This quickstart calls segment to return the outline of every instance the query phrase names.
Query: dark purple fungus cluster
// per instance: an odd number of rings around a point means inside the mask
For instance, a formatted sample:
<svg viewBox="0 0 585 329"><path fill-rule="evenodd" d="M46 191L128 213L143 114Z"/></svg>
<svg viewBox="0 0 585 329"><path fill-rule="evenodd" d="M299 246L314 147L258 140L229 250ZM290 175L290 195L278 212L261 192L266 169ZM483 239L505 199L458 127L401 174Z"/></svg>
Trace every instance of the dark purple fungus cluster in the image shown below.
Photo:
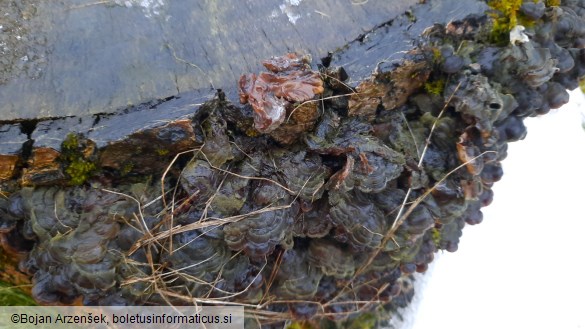
<svg viewBox="0 0 585 329"><path fill-rule="evenodd" d="M136 209L113 194L98 193L84 189L64 189L56 187L46 188L24 188L12 196L11 209L19 209L12 214L20 221L25 220L21 230L24 237L37 242L22 265L28 273L33 274L33 296L39 303L53 305L76 303L82 297L87 300L103 298L105 293L112 290L116 284L116 267L120 260L119 253L109 250L110 243L119 234L120 226L115 216L130 216Z"/></svg>
<svg viewBox="0 0 585 329"><path fill-rule="evenodd" d="M489 42L490 23L486 17L474 17L428 28L420 47L409 52L398 65L380 66L372 77L352 88L344 68L322 66L318 72L310 69L308 59L291 54L264 62L270 73L243 76L240 82L240 100L251 104L239 107L220 97L203 105L192 120L195 148L172 163L164 173L153 173L145 183L109 186L118 180L97 176L80 187L25 187L0 202L0 233L3 245L23 254L22 268L33 276L33 296L42 304L183 305L230 302L248 306L249 326L279 324L290 320L334 321L340 326L355 327L375 312L374 324L379 324L409 302L413 294L410 273L424 272L438 250L456 251L464 225L482 222L481 208L492 203L492 185L502 177L508 142L520 140L527 134L522 120L562 106L568 98L565 88L575 88L585 72L585 1L564 1L558 8L530 0L519 9L529 24L515 30L510 43L501 46Z"/></svg>

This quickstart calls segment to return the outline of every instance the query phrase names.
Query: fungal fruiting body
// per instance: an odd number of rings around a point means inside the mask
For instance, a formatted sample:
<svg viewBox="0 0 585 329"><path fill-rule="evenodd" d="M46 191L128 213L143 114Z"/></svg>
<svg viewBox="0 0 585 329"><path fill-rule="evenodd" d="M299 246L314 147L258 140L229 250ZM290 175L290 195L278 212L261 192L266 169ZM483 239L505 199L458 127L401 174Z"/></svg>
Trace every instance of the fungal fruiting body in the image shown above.
<svg viewBox="0 0 585 329"><path fill-rule="evenodd" d="M318 73L311 70L307 63L307 59L291 53L283 57L277 57L263 62L264 67L272 72L263 72L257 75L249 74L241 76L239 83L241 103L248 103L253 107L255 128L261 132L271 132L283 123L288 109L293 103L300 103L313 99L314 96L323 92L323 82Z"/></svg>

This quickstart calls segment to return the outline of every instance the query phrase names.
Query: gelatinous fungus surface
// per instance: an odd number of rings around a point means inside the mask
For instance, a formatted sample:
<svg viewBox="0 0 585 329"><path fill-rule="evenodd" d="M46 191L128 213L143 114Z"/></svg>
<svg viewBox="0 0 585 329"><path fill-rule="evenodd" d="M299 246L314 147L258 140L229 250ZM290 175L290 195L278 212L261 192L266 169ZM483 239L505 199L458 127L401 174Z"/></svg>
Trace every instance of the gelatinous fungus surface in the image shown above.
<svg viewBox="0 0 585 329"><path fill-rule="evenodd" d="M272 72L263 72L257 75L253 74L244 75L239 79L240 95L240 103L248 103L253 107L255 128L261 132L269 132L275 129L284 122L287 112L287 107L291 107L292 103L301 103L312 99L315 95L323 92L323 82L318 73L311 71L308 65L308 59L292 53L282 57L277 57L264 61L263 65Z"/></svg>
<svg viewBox="0 0 585 329"><path fill-rule="evenodd" d="M238 107L219 97L200 108L188 126L181 120L182 132L188 132L188 144L172 152L193 148L164 169L124 186L110 176L120 172L96 174L77 186L33 186L13 188L0 203L0 237L4 248L22 256L22 266L33 278L33 296L41 304L113 304L118 305L218 303L240 303L248 306L249 325L279 325L290 320L331 321L350 327L358 322L377 326L412 299L411 272L424 272L437 250L456 251L464 226L482 222L481 208L492 203L492 185L502 177L508 143L525 137L524 118L545 113L567 102L566 88L575 88L585 73L585 1L563 1L561 6L537 6L532 0L516 10L536 22L523 30L529 38L509 43L492 42L488 25L478 23L478 16L429 28L419 48L409 54L398 74L383 68L353 89L344 82L343 69L322 67L319 73L312 70L307 59L294 53L263 62L269 72L244 75L239 82L241 101L251 105ZM438 80L442 88L428 88Z"/></svg>

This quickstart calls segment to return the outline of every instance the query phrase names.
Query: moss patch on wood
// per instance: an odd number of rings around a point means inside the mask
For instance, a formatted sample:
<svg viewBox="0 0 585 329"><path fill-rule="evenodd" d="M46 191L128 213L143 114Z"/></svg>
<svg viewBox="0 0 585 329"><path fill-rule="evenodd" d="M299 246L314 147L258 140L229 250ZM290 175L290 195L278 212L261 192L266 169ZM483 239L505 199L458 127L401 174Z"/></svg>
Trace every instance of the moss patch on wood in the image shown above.
<svg viewBox="0 0 585 329"><path fill-rule="evenodd" d="M522 0L492 0L487 3L493 11L489 14L493 19L493 26L490 38L493 43L500 44L506 44L509 40L509 33L518 23L518 12L522 4Z"/></svg>
<svg viewBox="0 0 585 329"><path fill-rule="evenodd" d="M61 147L61 160L66 163L65 172L69 178L69 183L72 185L81 185L97 171L97 166L90 158L93 154L93 150L95 149L94 144L86 140L83 140L81 136L76 134L70 133L64 140Z"/></svg>

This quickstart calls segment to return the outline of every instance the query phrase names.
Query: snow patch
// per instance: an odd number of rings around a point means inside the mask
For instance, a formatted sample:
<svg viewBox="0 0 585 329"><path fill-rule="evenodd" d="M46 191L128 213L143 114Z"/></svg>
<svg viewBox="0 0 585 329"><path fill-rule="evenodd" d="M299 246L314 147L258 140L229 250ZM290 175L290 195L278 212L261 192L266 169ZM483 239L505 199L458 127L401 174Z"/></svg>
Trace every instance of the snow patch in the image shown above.
<svg viewBox="0 0 585 329"><path fill-rule="evenodd" d="M279 5L280 13L277 10L273 10L270 16L271 20L277 17L281 14L285 15L292 24L295 25L297 21L301 16L296 9L300 4L303 0L286 0L281 4Z"/></svg>
<svg viewBox="0 0 585 329"><path fill-rule="evenodd" d="M136 7L141 8L146 18L150 18L154 16L160 16L162 8L166 5L164 0L114 0L115 4L129 8Z"/></svg>

